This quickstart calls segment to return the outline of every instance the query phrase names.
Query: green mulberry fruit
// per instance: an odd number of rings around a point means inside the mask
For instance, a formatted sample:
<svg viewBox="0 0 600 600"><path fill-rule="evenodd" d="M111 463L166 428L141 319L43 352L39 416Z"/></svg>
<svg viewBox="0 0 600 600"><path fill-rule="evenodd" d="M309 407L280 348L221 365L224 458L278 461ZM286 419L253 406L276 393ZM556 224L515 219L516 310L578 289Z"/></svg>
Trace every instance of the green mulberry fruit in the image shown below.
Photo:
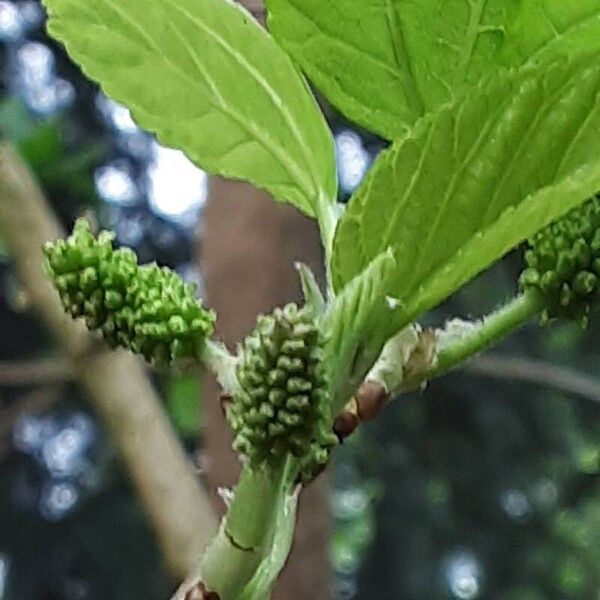
<svg viewBox="0 0 600 600"><path fill-rule="evenodd" d="M600 271L600 195L589 200L571 211L564 217L537 233L529 243L530 247L525 254L526 268L520 278L521 289L534 289L541 292L545 305L543 321L559 317L575 319L583 326L587 324L590 307L598 295Z"/></svg>
<svg viewBox="0 0 600 600"><path fill-rule="evenodd" d="M147 360L160 365L169 365L175 361L198 358L206 339L213 332L214 314L204 309L195 296L196 289L193 284L186 284L177 274L165 267L161 268L154 264L139 266L135 252L128 248L113 249L114 234L104 231L95 238L87 221L80 219L76 223L72 234L68 239L49 242L44 246L48 273L59 294L65 311L74 318L83 317L89 330L100 331L105 340L113 347L121 346L143 355Z"/></svg>
<svg viewBox="0 0 600 600"><path fill-rule="evenodd" d="M324 343L311 311L289 304L275 310L272 315L259 317L256 328L243 342L241 356L237 371L240 387L228 412L228 418L235 435L234 448L248 459L253 467L277 463L282 457L289 453L299 458L303 479L311 479L327 462L330 448L338 442L331 430L330 406L327 371L322 361Z"/></svg>

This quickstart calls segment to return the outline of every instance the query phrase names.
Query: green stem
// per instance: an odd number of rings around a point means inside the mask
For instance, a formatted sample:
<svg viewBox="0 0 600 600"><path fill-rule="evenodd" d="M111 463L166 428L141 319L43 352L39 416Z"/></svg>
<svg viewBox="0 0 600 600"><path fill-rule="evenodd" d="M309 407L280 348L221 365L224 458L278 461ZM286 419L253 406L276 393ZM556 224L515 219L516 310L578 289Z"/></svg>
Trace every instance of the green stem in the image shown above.
<svg viewBox="0 0 600 600"><path fill-rule="evenodd" d="M215 537L208 548L203 558L201 568L201 579L209 590L217 592L221 600L235 600L255 573L270 547L274 532L274 526L277 513L274 509L282 494L288 493L292 486L296 471L296 461L290 457L281 463L277 469L252 470L248 466L244 467L226 516L223 520Z"/></svg>
<svg viewBox="0 0 600 600"><path fill-rule="evenodd" d="M332 295L333 291L330 268L330 264L333 248L333 243L337 224L343 213L344 209L343 205L335 201L333 202L329 199L325 197L321 197L318 202L317 219L318 223L325 256L328 295Z"/></svg>
<svg viewBox="0 0 600 600"><path fill-rule="evenodd" d="M486 317L478 324L451 343L441 348L438 353L436 366L425 375L424 379L430 379L444 373L503 338L539 314L544 308L544 301L536 291L528 291L515 298L495 312Z"/></svg>

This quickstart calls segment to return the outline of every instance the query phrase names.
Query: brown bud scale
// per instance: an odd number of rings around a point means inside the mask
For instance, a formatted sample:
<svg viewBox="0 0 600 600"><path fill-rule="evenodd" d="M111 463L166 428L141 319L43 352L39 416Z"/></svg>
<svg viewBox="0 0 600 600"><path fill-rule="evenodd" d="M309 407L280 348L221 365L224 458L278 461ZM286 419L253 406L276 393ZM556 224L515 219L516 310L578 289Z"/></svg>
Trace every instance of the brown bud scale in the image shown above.
<svg viewBox="0 0 600 600"><path fill-rule="evenodd" d="M371 421L380 413L383 408L390 400L390 395L380 383L370 381L366 381L360 387L356 396L358 418L362 421Z"/></svg>
<svg viewBox="0 0 600 600"><path fill-rule="evenodd" d="M203 582L198 582L185 594L184 600L220 600L219 595L215 592L208 591L205 586Z"/></svg>
<svg viewBox="0 0 600 600"><path fill-rule="evenodd" d="M343 411L335 417L333 424L333 431L340 441L341 442L354 432L360 422L357 415L347 411Z"/></svg>

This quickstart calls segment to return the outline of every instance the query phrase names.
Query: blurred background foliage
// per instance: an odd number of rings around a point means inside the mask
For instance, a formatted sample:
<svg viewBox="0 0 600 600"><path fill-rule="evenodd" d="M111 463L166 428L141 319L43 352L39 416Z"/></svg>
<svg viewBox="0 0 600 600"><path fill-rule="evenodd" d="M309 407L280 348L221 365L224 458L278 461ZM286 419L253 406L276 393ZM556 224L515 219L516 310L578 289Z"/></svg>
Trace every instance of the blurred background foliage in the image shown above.
<svg viewBox="0 0 600 600"><path fill-rule="evenodd" d="M600 319L584 332L569 323L542 329L533 324L493 350L483 368L479 363L431 384L425 392L399 397L376 422L363 426L336 454L330 506L336 523L330 555L335 574L332 599L470 600L480 598L511 600L573 599L588 600L600 598L600 348ZM0 238L0 362L0 440L0 600L165 599L172 584L164 574L156 545L103 428L68 380L32 386L11 382L11 367L52 360L52 345L31 313ZM127 110L104 97L43 33L44 14L37 0L0 0L1 83L0 136L14 143L34 171L66 228L83 212L93 216L100 225L116 229L118 242L133 247L143 260L172 266L203 289L193 247L209 190L207 178L180 153L163 147L135 126ZM521 256L516 251L426 319L435 325L454 315L479 316L513 294ZM336 142L342 198L346 200L384 144L369 134L352 128L330 109L326 109ZM198 458L202 416L199 381L188 377L154 377L167 409L190 454ZM556 385L556 364L568 369L570 385Z"/></svg>

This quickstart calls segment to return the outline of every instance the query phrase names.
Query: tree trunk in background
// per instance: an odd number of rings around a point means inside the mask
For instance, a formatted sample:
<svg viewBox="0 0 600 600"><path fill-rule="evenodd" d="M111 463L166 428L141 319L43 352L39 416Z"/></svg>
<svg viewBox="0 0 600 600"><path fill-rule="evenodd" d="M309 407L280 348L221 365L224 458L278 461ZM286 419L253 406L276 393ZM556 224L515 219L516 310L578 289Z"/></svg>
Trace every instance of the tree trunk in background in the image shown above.
<svg viewBox="0 0 600 600"><path fill-rule="evenodd" d="M201 239L201 264L206 287L207 304L218 313L217 334L232 349L254 326L257 314L269 312L277 305L300 300L300 286L293 262L300 259L319 272L322 268L322 256L315 224L290 207L275 203L268 195L245 184L214 179L209 201L204 215ZM329 566L327 550L331 526L328 505L328 479L322 475L302 494L293 553L275 592L275 600L326 600L329 596ZM219 405L217 388L213 381L206 381L204 397L204 446L206 457L206 475L216 507L222 514L224 506L216 494L218 487L234 485L240 467L231 448L231 435Z"/></svg>

